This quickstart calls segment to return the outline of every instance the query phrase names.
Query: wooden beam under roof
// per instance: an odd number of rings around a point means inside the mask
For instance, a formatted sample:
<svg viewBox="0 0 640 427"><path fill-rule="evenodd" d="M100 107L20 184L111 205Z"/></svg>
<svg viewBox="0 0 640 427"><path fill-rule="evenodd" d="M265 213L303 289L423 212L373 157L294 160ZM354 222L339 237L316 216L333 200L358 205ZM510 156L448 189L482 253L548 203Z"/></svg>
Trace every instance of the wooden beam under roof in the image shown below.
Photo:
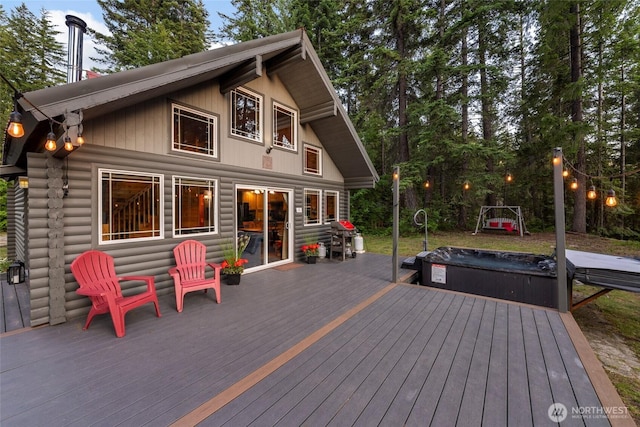
<svg viewBox="0 0 640 427"><path fill-rule="evenodd" d="M305 124L317 120L330 117L333 117L337 115L337 108L336 104L334 100L329 100L329 101L301 110L300 115L300 123Z"/></svg>
<svg viewBox="0 0 640 427"><path fill-rule="evenodd" d="M262 76L263 67L262 60L262 55L256 55L253 59L247 61L238 67L234 69L220 78L220 93L225 94L236 88L257 78Z"/></svg>
<svg viewBox="0 0 640 427"><path fill-rule="evenodd" d="M300 44L285 51L275 56L268 61L267 69L267 73L270 75L276 74L283 69L297 62L306 60L307 56L306 49L304 44Z"/></svg>

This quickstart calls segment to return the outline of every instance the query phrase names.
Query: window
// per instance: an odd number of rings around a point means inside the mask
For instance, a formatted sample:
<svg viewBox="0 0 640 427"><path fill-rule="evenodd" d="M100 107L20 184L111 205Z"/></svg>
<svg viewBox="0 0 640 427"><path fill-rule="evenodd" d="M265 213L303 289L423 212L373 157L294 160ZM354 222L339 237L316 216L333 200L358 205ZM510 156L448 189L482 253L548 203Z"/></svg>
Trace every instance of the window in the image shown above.
<svg viewBox="0 0 640 427"><path fill-rule="evenodd" d="M339 217L339 193L336 191L325 191L324 204L325 208L325 212L324 223L330 223L333 221L338 221Z"/></svg>
<svg viewBox="0 0 640 427"><path fill-rule="evenodd" d="M273 114L273 145L295 151L297 148L297 112L278 103L274 103Z"/></svg>
<svg viewBox="0 0 640 427"><path fill-rule="evenodd" d="M231 134L250 139L255 141L262 142L261 125L261 109L262 99L261 97L246 90L237 88L231 92Z"/></svg>
<svg viewBox="0 0 640 427"><path fill-rule="evenodd" d="M181 177L173 177L173 192L174 206L173 210L174 220L174 236L210 233L208 234L217 233L217 210L218 206L217 195L217 180L212 180Z"/></svg>
<svg viewBox="0 0 640 427"><path fill-rule="evenodd" d="M322 175L322 149L314 146L308 145L304 145L304 172L309 174L318 175Z"/></svg>
<svg viewBox="0 0 640 427"><path fill-rule="evenodd" d="M163 238L163 223L162 216L163 208L162 195L163 177L159 175L109 170L99 170L100 189L99 193L99 211L101 215L100 243L110 243L126 241L137 239Z"/></svg>
<svg viewBox="0 0 640 427"><path fill-rule="evenodd" d="M314 225L321 224L321 191L313 189L304 189L305 207L305 214L304 225Z"/></svg>
<svg viewBox="0 0 640 427"><path fill-rule="evenodd" d="M210 115L173 104L172 108L173 112L173 149L179 151L184 151L209 156L217 159L217 116Z"/></svg>

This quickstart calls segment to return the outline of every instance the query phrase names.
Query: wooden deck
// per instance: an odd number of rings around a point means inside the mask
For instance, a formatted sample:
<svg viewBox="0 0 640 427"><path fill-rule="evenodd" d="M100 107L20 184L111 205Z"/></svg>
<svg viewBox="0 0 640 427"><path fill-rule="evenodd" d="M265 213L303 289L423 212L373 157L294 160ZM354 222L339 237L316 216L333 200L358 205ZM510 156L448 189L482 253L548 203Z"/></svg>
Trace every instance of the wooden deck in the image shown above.
<svg viewBox="0 0 640 427"><path fill-rule="evenodd" d="M0 424L4 426L116 426L167 425L240 426L303 425L513 426L554 425L547 414L551 403L564 403L569 415L560 425L625 425L625 421L571 414L572 408L603 408L611 402L602 403L584 366L592 365L579 355L565 323L573 319L548 310L412 285L391 284L391 258L382 255L364 254L344 262L323 260L316 264L244 275L240 286L222 286L222 304L216 304L211 295L196 293L186 295L184 313L176 313L173 295L161 297L162 318L155 317L152 303L127 314L126 337L116 338L109 317L99 316L88 331L81 330L85 319L3 335L0 339Z"/></svg>

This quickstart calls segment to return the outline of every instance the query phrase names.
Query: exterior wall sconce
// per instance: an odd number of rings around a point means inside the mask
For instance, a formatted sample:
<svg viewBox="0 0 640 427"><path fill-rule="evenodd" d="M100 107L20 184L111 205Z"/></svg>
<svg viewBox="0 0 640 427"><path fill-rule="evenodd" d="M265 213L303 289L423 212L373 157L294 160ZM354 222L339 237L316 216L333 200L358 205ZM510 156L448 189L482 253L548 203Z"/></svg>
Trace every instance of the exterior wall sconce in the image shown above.
<svg viewBox="0 0 640 427"><path fill-rule="evenodd" d="M6 275L7 282L11 285L14 285L25 281L25 270L24 263L20 261L14 261L7 270Z"/></svg>
<svg viewBox="0 0 640 427"><path fill-rule="evenodd" d="M18 179L19 188L24 189L28 189L29 185L29 181L28 177L24 176L20 176Z"/></svg>
<svg viewBox="0 0 640 427"><path fill-rule="evenodd" d="M578 189L578 180L575 178L573 178L570 185L571 190L575 190L574 191Z"/></svg>
<svg viewBox="0 0 640 427"><path fill-rule="evenodd" d="M610 189L607 194L606 201L605 199L605 204L609 207L613 207L617 206L617 199L615 195L615 191L612 189Z"/></svg>
<svg viewBox="0 0 640 427"><path fill-rule="evenodd" d="M588 192L587 193L587 198L590 200L594 200L597 198L597 194L596 189L594 185L591 185Z"/></svg>

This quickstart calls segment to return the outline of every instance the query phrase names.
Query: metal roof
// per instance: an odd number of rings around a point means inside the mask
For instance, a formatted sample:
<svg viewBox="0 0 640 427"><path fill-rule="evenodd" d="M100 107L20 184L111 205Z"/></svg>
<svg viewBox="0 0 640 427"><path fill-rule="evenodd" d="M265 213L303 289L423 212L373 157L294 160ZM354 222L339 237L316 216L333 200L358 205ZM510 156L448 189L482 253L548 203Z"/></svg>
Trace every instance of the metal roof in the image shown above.
<svg viewBox="0 0 640 427"><path fill-rule="evenodd" d="M23 114L25 136L21 138L6 137L3 161L5 165L24 166L27 151L42 151L42 142L49 129L47 116L62 121L65 113L81 110L85 121L93 118L213 79L218 79L223 93L261 76L264 70L270 75L277 75L291 94L300 109L301 124L309 123L329 155L343 175L347 188L371 187L378 181L378 176L321 63L304 29L294 31L186 56L181 58L95 78L26 93L19 101ZM56 156L67 155L61 150Z"/></svg>

